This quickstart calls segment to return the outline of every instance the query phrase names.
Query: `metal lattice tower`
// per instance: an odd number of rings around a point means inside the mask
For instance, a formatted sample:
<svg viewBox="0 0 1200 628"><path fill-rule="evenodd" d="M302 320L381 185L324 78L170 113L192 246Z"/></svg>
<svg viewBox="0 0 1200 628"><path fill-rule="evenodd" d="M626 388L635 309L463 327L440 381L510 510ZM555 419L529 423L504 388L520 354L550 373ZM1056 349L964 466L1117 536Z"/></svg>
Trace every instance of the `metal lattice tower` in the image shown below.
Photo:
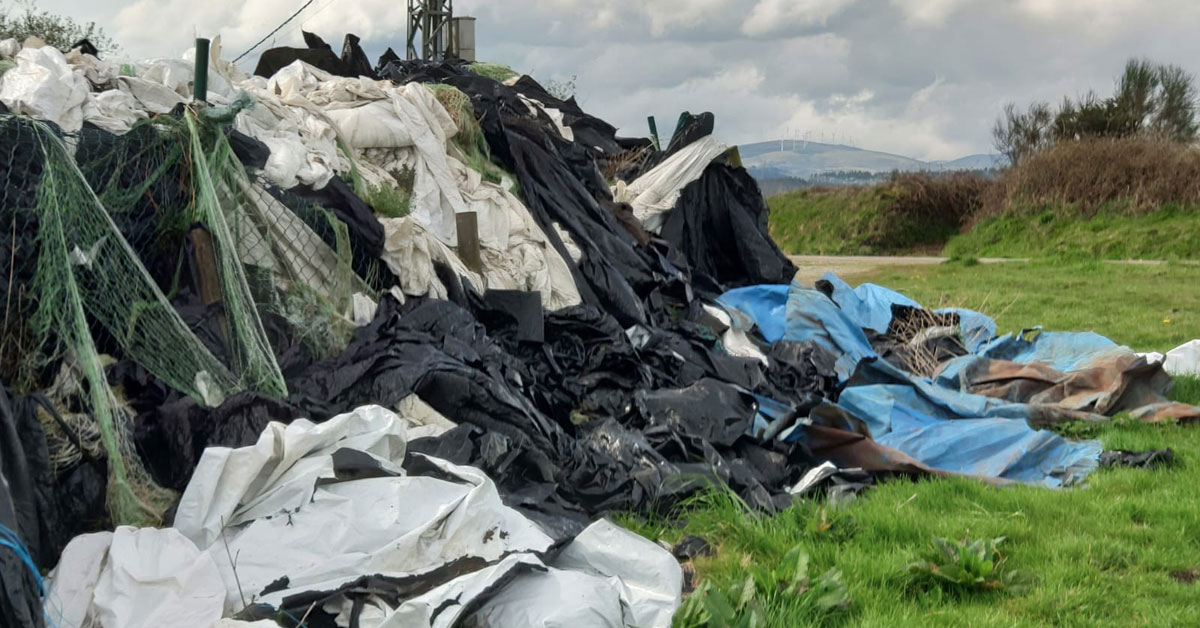
<svg viewBox="0 0 1200 628"><path fill-rule="evenodd" d="M407 53L407 59L443 60L447 56L453 41L453 0L408 0ZM419 50L417 43L418 34L421 40Z"/></svg>

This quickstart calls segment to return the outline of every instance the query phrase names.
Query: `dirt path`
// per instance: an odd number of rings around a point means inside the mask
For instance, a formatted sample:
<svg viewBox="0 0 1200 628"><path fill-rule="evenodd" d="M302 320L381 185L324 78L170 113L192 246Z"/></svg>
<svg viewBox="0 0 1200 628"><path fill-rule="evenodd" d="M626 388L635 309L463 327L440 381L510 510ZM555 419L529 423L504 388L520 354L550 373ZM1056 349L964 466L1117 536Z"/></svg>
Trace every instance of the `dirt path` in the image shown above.
<svg viewBox="0 0 1200 628"><path fill-rule="evenodd" d="M800 255L798 256L789 256L798 269L796 279L804 283L811 283L819 278L827 271L832 271L842 277L871 273L880 268L891 266L908 266L935 265L948 261L947 257L923 256L810 256ZM979 262L984 264L1028 261L1027 259L983 258Z"/></svg>

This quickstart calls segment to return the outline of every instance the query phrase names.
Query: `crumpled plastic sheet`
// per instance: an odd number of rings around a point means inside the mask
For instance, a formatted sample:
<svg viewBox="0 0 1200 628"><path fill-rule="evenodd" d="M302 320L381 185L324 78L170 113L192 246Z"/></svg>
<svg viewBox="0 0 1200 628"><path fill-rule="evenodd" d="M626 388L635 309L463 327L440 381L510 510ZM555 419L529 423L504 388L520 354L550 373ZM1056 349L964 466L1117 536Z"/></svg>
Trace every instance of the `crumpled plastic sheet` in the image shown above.
<svg viewBox="0 0 1200 628"><path fill-rule="evenodd" d="M659 234L667 213L674 209L684 187L698 179L712 161L726 152L729 147L711 136L707 136L692 143L653 168L629 182L620 181L612 188L614 201L629 203L633 208L634 214L646 230Z"/></svg>
<svg viewBox="0 0 1200 628"><path fill-rule="evenodd" d="M50 579L53 603L47 602L46 610L52 625L73 626L97 625L102 628L147 628L165 626L184 628L208 628L221 617L226 588L216 565L211 558L176 530L122 526L111 532L102 532L75 537L63 552L60 562Z"/></svg>
<svg viewBox="0 0 1200 628"><path fill-rule="evenodd" d="M885 287L870 283L863 283L853 289L833 272L827 272L818 280L816 288L828 296L853 320L862 328L881 334L886 333L891 325L895 306L921 308L919 304L907 296ZM932 311L936 315L951 314L957 316L959 321L959 334L967 350L973 353L980 351L983 346L994 338L996 333L996 323L991 317L975 311L963 308L944 308Z"/></svg>
<svg viewBox="0 0 1200 628"><path fill-rule="evenodd" d="M796 274L795 266L770 237L767 222L769 210L754 179L745 169L715 162L706 167L699 178L689 183L682 189L674 208L665 215L660 234L664 240L680 251L695 275L705 274L724 287L761 284L788 284Z"/></svg>
<svg viewBox="0 0 1200 628"><path fill-rule="evenodd" d="M487 181L448 152L447 139L458 131L452 119L430 90L419 84L396 86L362 77L337 77L298 60L267 77L249 77L221 58L219 38L213 40L208 100L218 104L230 101L239 89L250 94L255 105L237 113L235 129L260 142L270 151L261 171L267 180L283 189L322 189L334 183L335 176L355 169L367 185L394 185L389 169L412 167L416 173L411 212L449 247L457 246L455 214L476 211L484 265L483 282L477 288L514 289L541 292L545 306L554 310L581 302L571 269L520 201L502 186ZM55 122L66 131L78 130L85 120L113 133L124 133L147 115L166 113L191 97L192 62L188 59L157 59L127 65L135 76L124 76L116 65L76 51L63 55L51 47L22 49L21 60L0 86L0 100L15 111ZM364 234L374 256L381 252L381 230L353 222L356 217L341 215L357 234ZM347 37L348 58L363 60L352 35ZM416 286L407 288L410 294L427 294Z"/></svg>
<svg viewBox="0 0 1200 628"><path fill-rule="evenodd" d="M63 54L52 46L44 46L39 48L24 48L14 56L17 65L0 76L0 100L12 113L23 114L54 123L67 132L78 131L84 122L83 109L91 90L82 70L74 68L67 62Z"/></svg>
<svg viewBox="0 0 1200 628"><path fill-rule="evenodd" d="M1119 355L1133 354L1132 350L1117 344L1111 340L1094 332L1048 332L1036 328L1024 330L1016 334L1010 333L992 340L978 352L982 357L1021 363L1041 362L1056 370L1065 372L1089 368L1091 363L1103 361Z"/></svg>
<svg viewBox="0 0 1200 628"><path fill-rule="evenodd" d="M588 608L596 626L667 626L680 600L682 572L672 556L652 543L602 520L592 525L557 552L550 552L553 541L535 524L502 503L494 483L478 470L406 451L407 422L385 408L367 406L316 425L304 419L268 424L255 445L235 449L207 448L178 506L173 529L126 529L75 538L64 554L53 584L63 601L64 618L79 626L90 616L106 628L168 625L202 628L242 610L247 600L351 627L452 626L474 614L483 625L561 625L560 620Z"/></svg>
<svg viewBox="0 0 1200 628"><path fill-rule="evenodd" d="M476 212L481 251L484 259L483 282L473 275L476 288L515 289L541 292L546 308L555 309L580 303L580 296L569 268L520 201L502 186L483 180L481 175L447 152L449 140L459 129L431 90L415 82L401 87L363 79L337 78L296 61L266 80L266 88L252 92L261 100L279 99L301 121L331 125L329 140L340 138L347 147L362 154L358 165L366 178L374 170L376 179L390 179L393 173L410 167L414 173L410 218L420 222L448 249L457 245L456 213ZM407 286L401 281L407 294L427 294L428 280ZM387 260L392 267L406 265L410 259ZM413 269L405 274L427 275L429 270ZM341 162L333 161L335 169L342 170ZM296 137L284 128L286 139ZM245 128L254 136L257 129ZM458 261L449 265L460 269Z"/></svg>
<svg viewBox="0 0 1200 628"><path fill-rule="evenodd" d="M1152 353L1142 354L1149 360L1153 362L1161 362L1164 370L1172 376L1190 376L1195 377L1200 376L1200 338L1182 344L1164 354L1158 353Z"/></svg>

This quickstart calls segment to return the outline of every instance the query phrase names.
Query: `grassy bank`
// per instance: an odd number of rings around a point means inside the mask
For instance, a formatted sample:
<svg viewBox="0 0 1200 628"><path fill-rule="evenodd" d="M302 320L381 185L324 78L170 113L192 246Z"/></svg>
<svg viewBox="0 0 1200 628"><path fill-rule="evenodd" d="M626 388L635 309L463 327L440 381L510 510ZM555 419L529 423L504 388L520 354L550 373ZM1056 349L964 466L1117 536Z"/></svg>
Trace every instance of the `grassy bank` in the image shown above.
<svg viewBox="0 0 1200 628"><path fill-rule="evenodd" d="M768 626L1043 626L1135 626L1200 625L1200 582L1188 584L1184 572L1200 564L1200 427L1136 425L1120 422L1080 432L1101 440L1107 449L1175 449L1175 464L1158 470L1102 469L1090 475L1087 487L1056 491L1027 487L995 489L970 481L893 481L874 488L849 505L832 508L817 502L799 503L775 518L745 512L734 499L719 493L696 498L680 516L682 523L626 521L651 538L673 541L698 534L716 546L716 555L695 561L698 577L721 589L740 591L749 571L777 569L787 552L798 545L812 558L809 573L815 576L833 567L840 570L852 603L843 611L819 611L801 595L758 593ZM1169 265L1160 267L1033 263L986 266L947 265L891 269L854 277L852 283L867 280L898 289L929 305L948 303L982 307L996 314L1002 329L1038 323L1053 329L1093 329L1137 348L1164 349L1200 335L1200 322L1181 312L1198 310L1192 282L1196 269ZM1008 537L1000 547L1009 567L1030 573L1037 580L1027 592L992 591L959 594L920 582L905 567L926 552L934 535L957 540L966 533L973 538ZM1200 405L1200 379L1178 381L1173 397ZM1166 324L1163 312L1179 308Z"/></svg>
<svg viewBox="0 0 1200 628"><path fill-rule="evenodd" d="M805 189L769 198L771 235L786 253L800 255L944 255L950 257L1038 257L1100 259L1200 259L1200 205L1167 204L1155 210L1130 213L1125 202L1112 202L1089 216L1068 205L1023 206L980 218L968 226L932 223L898 213L888 206L895 201L879 188Z"/></svg>
<svg viewBox="0 0 1200 628"><path fill-rule="evenodd" d="M1065 141L990 180L960 173L948 175L907 174L894 176L890 182L869 188L802 190L769 198L771 233L786 252L793 254L849 255L894 255L943 252L950 257L1074 257L1112 259L1200 259L1200 150L1154 139Z"/></svg>
<svg viewBox="0 0 1200 628"><path fill-rule="evenodd" d="M1102 210L1092 217L1082 217L1066 208L1042 208L1011 210L997 216L982 219L967 232L949 239L943 254L952 257L1066 257L1112 259L1200 259L1200 207L1187 207L1171 204L1152 212L1131 215L1115 208Z"/></svg>
<svg viewBox="0 0 1200 628"><path fill-rule="evenodd" d="M869 187L817 188L801 190L769 198L771 235L784 251L793 254L838 255L881 255L939 251L947 240L959 232L962 223L977 206L980 191L987 183L967 174L936 179L923 175L898 175L887 183Z"/></svg>

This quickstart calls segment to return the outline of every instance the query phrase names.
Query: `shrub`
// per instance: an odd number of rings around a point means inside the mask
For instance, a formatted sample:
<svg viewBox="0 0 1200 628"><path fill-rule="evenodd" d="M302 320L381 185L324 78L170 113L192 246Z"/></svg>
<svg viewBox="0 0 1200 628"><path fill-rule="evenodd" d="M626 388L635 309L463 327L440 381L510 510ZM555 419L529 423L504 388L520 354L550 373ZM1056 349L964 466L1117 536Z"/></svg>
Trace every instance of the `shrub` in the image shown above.
<svg viewBox="0 0 1200 628"><path fill-rule="evenodd" d="M998 215L1013 208L1035 206L1068 208L1083 217L1095 216L1102 206L1134 214L1148 213L1168 204L1190 205L1200 201L1200 151L1191 146L1163 139L1135 137L1115 139L1101 138L1059 143L1030 157L1001 176L993 193L983 195L977 218Z"/></svg>

